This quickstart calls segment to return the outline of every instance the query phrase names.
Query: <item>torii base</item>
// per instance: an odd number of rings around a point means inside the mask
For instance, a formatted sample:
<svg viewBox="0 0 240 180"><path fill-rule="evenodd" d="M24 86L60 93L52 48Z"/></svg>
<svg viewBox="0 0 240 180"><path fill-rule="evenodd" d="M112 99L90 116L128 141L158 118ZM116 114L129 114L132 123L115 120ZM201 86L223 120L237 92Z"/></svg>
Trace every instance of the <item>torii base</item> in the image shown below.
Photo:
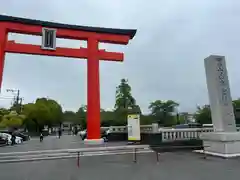
<svg viewBox="0 0 240 180"><path fill-rule="evenodd" d="M105 144L104 143L104 139L100 138L102 139L86 139L84 140L84 144L91 145Z"/></svg>

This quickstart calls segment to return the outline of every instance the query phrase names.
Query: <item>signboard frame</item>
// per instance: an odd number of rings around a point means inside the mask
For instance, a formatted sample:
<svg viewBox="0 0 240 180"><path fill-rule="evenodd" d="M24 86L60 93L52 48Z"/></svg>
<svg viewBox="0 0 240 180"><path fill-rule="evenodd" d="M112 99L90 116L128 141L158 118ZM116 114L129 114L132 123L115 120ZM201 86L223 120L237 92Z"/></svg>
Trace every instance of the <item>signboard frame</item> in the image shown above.
<svg viewBox="0 0 240 180"><path fill-rule="evenodd" d="M141 140L140 125L140 114L129 114L127 120L128 118L128 127L127 125L128 129L127 127L128 133L128 140L131 141L139 141Z"/></svg>

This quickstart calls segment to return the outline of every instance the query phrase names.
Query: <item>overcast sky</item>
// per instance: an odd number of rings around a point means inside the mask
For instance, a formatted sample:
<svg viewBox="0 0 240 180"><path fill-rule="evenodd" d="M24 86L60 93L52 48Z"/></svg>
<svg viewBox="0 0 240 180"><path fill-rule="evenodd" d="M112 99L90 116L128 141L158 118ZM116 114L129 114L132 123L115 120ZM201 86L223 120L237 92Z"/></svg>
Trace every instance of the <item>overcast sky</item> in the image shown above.
<svg viewBox="0 0 240 180"><path fill-rule="evenodd" d="M72 24L116 28L130 28L137 29L137 33L134 39L126 46L108 45L103 47L108 50L123 51L125 55L124 63L106 62L102 61L100 66L101 76L101 108L113 108L115 101L115 89L121 78L128 78L131 86L133 95L142 109L146 111L150 102L158 99L163 100L171 99L180 103L180 111L194 111L197 104L208 103L208 98L204 67L204 58L212 54L225 55L233 98L240 97L240 60L239 56L240 48L240 1L233 0L134 0L40 0L1 0L0 13L7 15ZM81 104L86 104L87 87L86 60L78 59L59 58L43 56L31 56L15 54L7 54L5 62L2 96L11 96L11 92L6 94L5 89L10 88L20 89L25 103L32 102L38 97L49 97L57 100L66 110L77 110ZM19 42L40 44L40 37L13 36L8 37ZM57 41L57 45L78 48L81 42ZM10 104L10 99L0 99L0 106L6 106Z"/></svg>

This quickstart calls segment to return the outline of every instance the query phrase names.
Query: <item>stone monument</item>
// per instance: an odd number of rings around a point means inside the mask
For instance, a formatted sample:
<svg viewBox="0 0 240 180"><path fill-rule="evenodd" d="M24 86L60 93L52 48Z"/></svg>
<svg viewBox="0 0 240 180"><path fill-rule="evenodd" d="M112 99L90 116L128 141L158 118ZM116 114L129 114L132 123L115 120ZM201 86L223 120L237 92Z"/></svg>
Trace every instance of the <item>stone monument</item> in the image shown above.
<svg viewBox="0 0 240 180"><path fill-rule="evenodd" d="M206 76L208 92L211 111L212 122L214 128L214 132L208 133L203 133L201 136L204 145L205 153L218 156L225 157L231 157L240 156L240 133L236 132L236 127L231 95L230 90L228 77L225 59L225 57L221 56L211 55L204 60Z"/></svg>

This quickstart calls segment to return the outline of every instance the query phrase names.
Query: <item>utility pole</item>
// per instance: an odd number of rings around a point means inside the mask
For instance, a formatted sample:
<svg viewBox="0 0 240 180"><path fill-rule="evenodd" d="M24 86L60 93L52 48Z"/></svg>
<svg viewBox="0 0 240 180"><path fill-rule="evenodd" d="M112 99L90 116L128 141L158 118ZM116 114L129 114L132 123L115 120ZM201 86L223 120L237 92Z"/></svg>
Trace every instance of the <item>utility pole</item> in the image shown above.
<svg viewBox="0 0 240 180"><path fill-rule="evenodd" d="M19 100L20 90L17 90L16 103L16 105L19 105L19 102L20 98Z"/></svg>
<svg viewBox="0 0 240 180"><path fill-rule="evenodd" d="M17 93L15 97L14 95L13 104L13 106L18 114L19 112L20 114L22 107L21 109L22 103L23 98L20 97L20 90L19 89L17 90L12 89L8 89L5 91L15 93L16 92Z"/></svg>
<svg viewBox="0 0 240 180"><path fill-rule="evenodd" d="M22 112L22 108L23 108L22 104L23 98L20 98L19 109L20 112Z"/></svg>

